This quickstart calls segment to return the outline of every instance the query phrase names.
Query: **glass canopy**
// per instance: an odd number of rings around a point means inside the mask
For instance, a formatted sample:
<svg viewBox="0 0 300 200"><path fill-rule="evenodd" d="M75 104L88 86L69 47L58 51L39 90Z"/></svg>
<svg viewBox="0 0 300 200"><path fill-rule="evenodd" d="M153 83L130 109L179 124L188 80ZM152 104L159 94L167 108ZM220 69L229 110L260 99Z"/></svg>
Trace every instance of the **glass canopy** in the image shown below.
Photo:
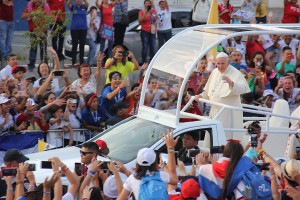
<svg viewBox="0 0 300 200"><path fill-rule="evenodd" d="M300 25L294 24L285 25L281 24L273 25L240 25L206 25L192 27L181 32L176 35L171 39L158 51L148 67L144 80L139 111L137 116L175 128L179 122L181 105L184 89L192 72L196 69L197 64L201 58L211 51L216 46L226 40L237 36L267 34L298 34L300 29ZM159 83L160 85L159 89L153 93L155 87L155 83ZM167 108L163 105L168 104ZM159 97L161 101L157 101Z"/></svg>

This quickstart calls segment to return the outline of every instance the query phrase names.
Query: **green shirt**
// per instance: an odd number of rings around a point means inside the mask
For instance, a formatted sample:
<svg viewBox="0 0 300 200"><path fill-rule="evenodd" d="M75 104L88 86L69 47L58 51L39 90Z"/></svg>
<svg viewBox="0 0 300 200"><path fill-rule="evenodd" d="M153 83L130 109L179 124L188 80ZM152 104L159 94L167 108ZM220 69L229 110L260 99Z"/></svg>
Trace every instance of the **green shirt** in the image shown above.
<svg viewBox="0 0 300 200"><path fill-rule="evenodd" d="M118 62L107 69L106 70L106 84L109 83L110 83L109 76L110 73L116 71L120 73L121 73L122 77L123 78L127 76L128 76L129 73L134 71L134 64L132 62L128 61L127 61L124 66L122 62ZM106 63L110 61L112 59L110 58L108 59L107 59Z"/></svg>
<svg viewBox="0 0 300 200"><path fill-rule="evenodd" d="M295 66L293 64L289 63L285 63L284 66L284 73L282 74L279 73L280 67L281 69L281 63L283 62L278 62L280 63L277 63L276 67L276 71L278 80L282 77L283 77L285 73L289 71L293 71L294 73L295 69Z"/></svg>

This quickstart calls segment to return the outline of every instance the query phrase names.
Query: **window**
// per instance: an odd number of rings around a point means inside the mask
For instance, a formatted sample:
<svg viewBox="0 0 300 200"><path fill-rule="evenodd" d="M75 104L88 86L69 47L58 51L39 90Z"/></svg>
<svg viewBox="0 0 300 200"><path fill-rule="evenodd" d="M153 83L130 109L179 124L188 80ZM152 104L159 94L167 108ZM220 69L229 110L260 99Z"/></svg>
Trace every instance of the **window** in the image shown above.
<svg viewBox="0 0 300 200"><path fill-rule="evenodd" d="M192 26L192 19L191 12L172 12L171 21L172 19L172 27L175 28L179 28L188 27Z"/></svg>

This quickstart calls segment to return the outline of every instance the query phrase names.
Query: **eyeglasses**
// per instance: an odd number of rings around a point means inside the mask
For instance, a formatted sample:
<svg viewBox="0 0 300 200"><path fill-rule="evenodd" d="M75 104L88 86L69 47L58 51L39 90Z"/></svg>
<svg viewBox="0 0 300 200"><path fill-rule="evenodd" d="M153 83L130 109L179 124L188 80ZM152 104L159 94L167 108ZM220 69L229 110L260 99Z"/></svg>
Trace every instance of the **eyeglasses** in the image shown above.
<svg viewBox="0 0 300 200"><path fill-rule="evenodd" d="M95 152L84 152L80 150L80 154L84 156L86 156L88 154L93 154Z"/></svg>

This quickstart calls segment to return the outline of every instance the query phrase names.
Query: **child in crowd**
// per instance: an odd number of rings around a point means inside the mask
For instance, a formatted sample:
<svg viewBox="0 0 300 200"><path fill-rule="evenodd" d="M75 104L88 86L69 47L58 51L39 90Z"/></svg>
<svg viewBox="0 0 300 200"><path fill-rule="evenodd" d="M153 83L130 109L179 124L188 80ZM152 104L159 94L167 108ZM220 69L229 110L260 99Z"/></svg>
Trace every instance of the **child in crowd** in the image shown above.
<svg viewBox="0 0 300 200"><path fill-rule="evenodd" d="M47 143L56 147L62 147L63 145L63 140L62 142L64 132L69 132L70 134L69 144L70 146L73 145L73 130L67 121L64 120L63 115L63 109L62 107L57 105L53 105L50 109L51 115L52 113L52 118L49 120L50 130L62 129L62 132L53 132L49 131L47 135Z"/></svg>

